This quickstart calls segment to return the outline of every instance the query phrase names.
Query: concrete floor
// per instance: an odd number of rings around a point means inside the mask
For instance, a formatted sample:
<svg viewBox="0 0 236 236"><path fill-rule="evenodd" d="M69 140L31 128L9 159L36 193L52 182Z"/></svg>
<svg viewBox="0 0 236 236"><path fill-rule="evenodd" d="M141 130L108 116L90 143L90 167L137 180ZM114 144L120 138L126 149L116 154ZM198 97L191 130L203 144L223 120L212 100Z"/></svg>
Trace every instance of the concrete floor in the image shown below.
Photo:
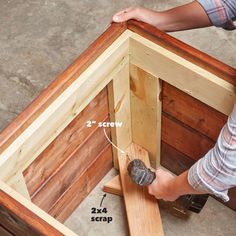
<svg viewBox="0 0 236 236"><path fill-rule="evenodd" d="M65 225L81 236L95 236L93 235L102 236L110 235L119 236L129 236L128 231L127 220L124 205L123 198L109 193L104 200L102 206L107 208L108 213L100 215L98 216L108 216L114 218L109 224L106 222L91 222L91 217L94 216L91 212L92 207L100 208L100 203L104 194L102 190L104 184L117 174L116 170L112 169L75 211L65 223ZM164 236L190 236L188 235L197 236L235 236L236 232L235 219L236 221L236 213L218 202L213 198L210 197L200 214L191 213L189 218L185 219L178 218L170 214L167 208L161 205L160 209L164 232Z"/></svg>
<svg viewBox="0 0 236 236"><path fill-rule="evenodd" d="M161 0L157 1L151 0L101 0L93 1L85 0L81 1L77 0L0 0L0 131L18 114L59 74L95 39L106 29L114 12L130 5L139 5L158 10L163 10L189 1L183 0ZM163 219L166 235L235 235L236 229L236 214L212 199L208 203L200 217L193 217L187 222L182 222L163 213ZM236 68L236 31L229 32L211 27L212 28L173 33L171 34L176 37ZM114 226L114 234L125 235L126 224L124 220L124 212L120 211L123 202L118 197L108 195L105 202L109 206L109 210L114 218L113 226L109 227L105 224L90 224L89 233L80 231L83 235L100 235L107 235ZM81 206L82 210L78 217L83 223L90 217L89 213L92 202L99 202L103 193L99 190L95 190L91 195ZM78 221L74 219L75 225L71 228L76 228Z"/></svg>

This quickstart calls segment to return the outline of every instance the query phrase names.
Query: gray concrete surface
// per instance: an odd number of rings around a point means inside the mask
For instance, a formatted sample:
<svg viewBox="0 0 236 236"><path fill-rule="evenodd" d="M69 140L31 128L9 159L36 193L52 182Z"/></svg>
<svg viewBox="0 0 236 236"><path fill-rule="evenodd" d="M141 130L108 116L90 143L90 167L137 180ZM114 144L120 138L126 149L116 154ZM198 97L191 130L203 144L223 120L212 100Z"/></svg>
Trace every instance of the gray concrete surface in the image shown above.
<svg viewBox="0 0 236 236"><path fill-rule="evenodd" d="M104 184L117 174L116 170L112 169L103 179L99 184L82 203L65 223L65 225L81 236L95 236L93 235L102 236L110 235L117 236L129 236L127 222L123 199L124 198L110 194L107 195L103 202L102 207L106 207L108 212L107 214L99 214L95 216L108 216L114 218L109 224L106 222L92 222L90 218L95 215L90 213L92 207L100 208L100 204L104 193L102 190ZM161 216L163 224L164 234L166 236L223 236L235 236L236 230L236 213L218 202L213 198L210 197L200 214L191 213L189 218L185 219L177 218L169 213L169 209L162 204L160 207Z"/></svg>
<svg viewBox="0 0 236 236"><path fill-rule="evenodd" d="M138 5L160 10L179 5L189 1L183 0L161 0L157 1L151 0L126 0L122 1L114 0L81 1L77 0L0 0L0 131L18 114L61 72L95 39L107 28L113 13L127 6ZM182 222L163 213L163 219L166 235L235 235L236 229L235 219L236 214L212 199L208 203L200 217L194 216L187 222ZM176 37L236 68L236 32L229 32L211 27L211 28L172 33ZM83 235L109 235L108 231L115 235L125 235L126 224L122 202L118 197L107 196L106 203L115 220L110 228L105 224L90 224L79 232ZM92 202L99 203L102 194L100 190L95 190L84 202L78 214L70 223L71 228L78 229L78 221L85 222L89 219L89 212Z"/></svg>

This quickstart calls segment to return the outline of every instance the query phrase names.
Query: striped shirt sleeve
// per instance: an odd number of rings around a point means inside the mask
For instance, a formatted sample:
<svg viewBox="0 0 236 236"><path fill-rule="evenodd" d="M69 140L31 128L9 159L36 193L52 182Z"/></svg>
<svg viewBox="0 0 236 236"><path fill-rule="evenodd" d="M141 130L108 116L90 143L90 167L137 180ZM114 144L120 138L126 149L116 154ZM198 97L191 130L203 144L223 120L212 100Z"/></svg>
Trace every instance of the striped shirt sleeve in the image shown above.
<svg viewBox="0 0 236 236"><path fill-rule="evenodd" d="M199 4L203 7L213 25L217 27L221 27L225 29L230 30L236 29L235 25L234 25L233 21L236 20L236 1L234 0L197 0Z"/></svg>
<svg viewBox="0 0 236 236"><path fill-rule="evenodd" d="M229 117L227 123L222 129L217 141L214 147L201 159L193 165L190 169L188 173L188 181L191 186L195 189L201 192L205 192L210 193L220 198L225 201L229 201L228 193L228 189L236 185L236 103L235 103L233 111Z"/></svg>

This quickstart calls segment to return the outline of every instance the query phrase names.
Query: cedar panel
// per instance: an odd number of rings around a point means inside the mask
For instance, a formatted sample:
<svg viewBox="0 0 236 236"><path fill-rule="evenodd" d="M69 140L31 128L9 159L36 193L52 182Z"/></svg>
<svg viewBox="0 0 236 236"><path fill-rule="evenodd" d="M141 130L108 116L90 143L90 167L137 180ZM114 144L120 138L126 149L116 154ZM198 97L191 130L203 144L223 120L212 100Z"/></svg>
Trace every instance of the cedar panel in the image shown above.
<svg viewBox="0 0 236 236"><path fill-rule="evenodd" d="M0 190L0 221L6 230L17 236L33 236L31 235L38 236L46 235L57 236L63 236L60 232L38 216L33 213L28 209L26 208L13 198L4 192Z"/></svg>
<svg viewBox="0 0 236 236"><path fill-rule="evenodd" d="M9 232L11 231L9 231L2 226L0 224L0 235L3 236L13 236L15 235Z"/></svg>
<svg viewBox="0 0 236 236"><path fill-rule="evenodd" d="M64 222L70 215L86 197L90 192L112 167L112 149L110 144L108 144L99 155L95 158L93 162L91 162L89 166L74 182L60 198L52 207L48 213L61 222Z"/></svg>
<svg viewBox="0 0 236 236"><path fill-rule="evenodd" d="M215 141L217 141L218 136L222 127L227 121L227 116L221 113L187 94L176 88L172 86L167 83L163 82L163 94L162 98L163 102L163 112L164 112L175 118L183 123L200 132Z"/></svg>
<svg viewBox="0 0 236 236"><path fill-rule="evenodd" d="M179 122L179 121L172 117L164 113L163 113L162 117L162 121L161 140L170 145L187 156L194 160L197 160L202 157L214 146L214 142L207 137L196 131Z"/></svg>
<svg viewBox="0 0 236 236"><path fill-rule="evenodd" d="M169 170L171 170L174 174L178 175L180 174L184 171L188 169L193 165L195 161L191 159L187 156L177 150L170 145L162 141L161 146L161 165Z"/></svg>
<svg viewBox="0 0 236 236"><path fill-rule="evenodd" d="M90 128L86 127L86 122L89 120L103 121L108 115L108 109L107 88L100 92L80 114L64 129L61 133L36 159L24 172L24 175L29 192L32 197L41 187L44 183L48 181L56 170L65 162L69 159L74 151L86 140L89 135L95 131L96 127L95 125Z"/></svg>
<svg viewBox="0 0 236 236"><path fill-rule="evenodd" d="M23 221L17 216L11 212L6 208L0 205L0 218L1 224L4 224L6 228L15 234L19 236L32 236L30 235L40 236L40 233L27 224Z"/></svg>
<svg viewBox="0 0 236 236"><path fill-rule="evenodd" d="M213 147L223 126L227 121L227 116L219 112L167 83L163 81L162 96L162 107L163 111L162 116L162 133L161 156L161 165L168 169L174 173L179 174L188 169L211 148ZM224 204L235 210L236 210L236 186L229 190L230 201Z"/></svg>
<svg viewBox="0 0 236 236"><path fill-rule="evenodd" d="M190 168L195 162L195 161L191 159L182 153L178 151L174 148L164 142L162 142L161 153L161 165L177 175L178 175ZM236 210L236 187L235 187L231 189L230 189L228 194L230 198L230 201L225 203L223 201L223 204L229 207L234 210ZM221 200L217 198L220 202L222 202Z"/></svg>
<svg viewBox="0 0 236 236"><path fill-rule="evenodd" d="M105 136L102 128L97 128L94 133L91 134L85 142L80 145L76 151L69 157L67 162L63 163L58 170L55 171L48 181L44 183L36 194L32 196L32 201L38 206L47 212L48 212L54 203L59 199L81 174L82 172L86 171L88 167L104 149L108 145L108 141ZM110 134L109 128L107 132L109 136Z"/></svg>

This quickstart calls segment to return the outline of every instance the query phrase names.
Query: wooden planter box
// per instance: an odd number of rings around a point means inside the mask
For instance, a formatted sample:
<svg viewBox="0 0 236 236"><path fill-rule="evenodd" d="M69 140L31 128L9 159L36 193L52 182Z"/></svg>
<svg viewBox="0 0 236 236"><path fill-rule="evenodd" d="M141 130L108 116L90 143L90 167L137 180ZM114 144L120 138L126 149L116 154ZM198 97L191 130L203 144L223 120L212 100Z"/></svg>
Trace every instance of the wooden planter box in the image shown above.
<svg viewBox="0 0 236 236"><path fill-rule="evenodd" d="M117 146L124 149L133 141L148 150L153 166L161 164L175 173L179 173L188 168L212 147L235 102L236 70L144 23L130 21L126 24L113 24L61 75L10 124L0 135L0 235L76 235L62 224L102 178L113 166L117 167L117 151L111 147L104 134L103 128L98 127L98 122L122 122L122 127L106 127L106 132ZM236 203L231 201L230 206L236 210ZM96 124L87 122L96 120Z"/></svg>

